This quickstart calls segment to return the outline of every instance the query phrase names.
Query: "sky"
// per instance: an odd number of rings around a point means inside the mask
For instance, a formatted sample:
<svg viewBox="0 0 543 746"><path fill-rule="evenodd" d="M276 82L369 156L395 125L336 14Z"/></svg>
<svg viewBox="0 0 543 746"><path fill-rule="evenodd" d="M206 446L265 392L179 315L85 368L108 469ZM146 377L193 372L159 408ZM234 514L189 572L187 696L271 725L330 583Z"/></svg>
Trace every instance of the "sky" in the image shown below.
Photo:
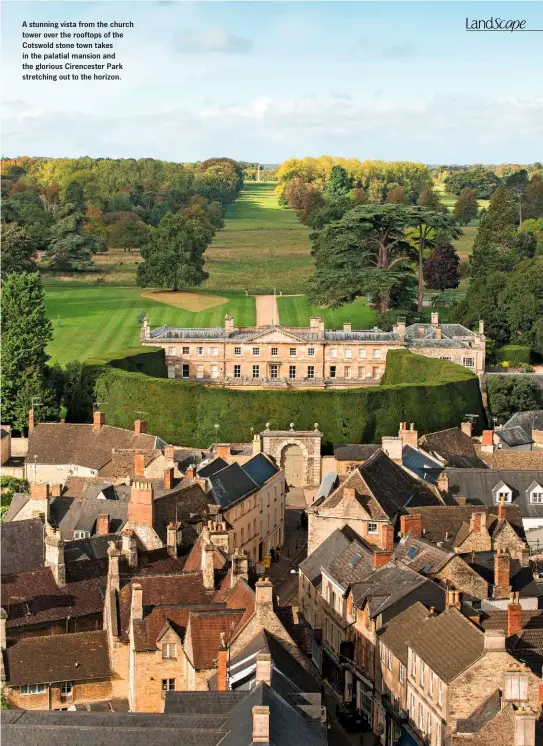
<svg viewBox="0 0 543 746"><path fill-rule="evenodd" d="M529 163L543 158L543 32L467 32L466 19L487 19L493 15L509 19L525 19L527 29L543 29L543 2L184 2L113 0L102 2L2 0L2 112L1 153L6 156L156 158L186 162L217 156L274 164L291 157L326 154L364 159L411 160L429 163ZM135 25L116 46L117 60L123 64L122 81L78 81L32 82L21 80L22 21L80 21L132 21Z"/></svg>

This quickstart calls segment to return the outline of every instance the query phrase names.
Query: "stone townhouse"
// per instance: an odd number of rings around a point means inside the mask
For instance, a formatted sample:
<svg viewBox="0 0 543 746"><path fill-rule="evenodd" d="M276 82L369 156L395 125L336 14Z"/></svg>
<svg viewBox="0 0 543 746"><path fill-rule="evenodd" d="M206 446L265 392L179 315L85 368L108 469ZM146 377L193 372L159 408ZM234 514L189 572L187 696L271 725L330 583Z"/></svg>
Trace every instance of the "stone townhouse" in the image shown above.
<svg viewBox="0 0 543 746"><path fill-rule="evenodd" d="M256 327L236 327L232 317L226 315L224 327L201 329L160 327L152 331L146 318L141 331L141 343L146 346L156 346L164 348L168 370L168 377L225 386L317 387L324 388L358 387L377 384L384 374L388 349L407 349L417 354L453 361L481 375L484 371L486 341L481 321L477 334L458 324L440 324L437 312L432 314L431 324L416 324L406 327L405 322L398 322L391 333L378 330L353 330L351 323L345 323L342 330L325 330L323 318L311 317L309 327L289 327L277 325Z"/></svg>
<svg viewBox="0 0 543 746"><path fill-rule="evenodd" d="M450 746L535 746L540 743L543 736L543 729L542 724L538 719L538 712L531 707L527 707L523 705L516 706L503 699L498 691L492 695L468 718L457 721L457 734L451 736Z"/></svg>
<svg viewBox="0 0 543 746"><path fill-rule="evenodd" d="M42 636L19 639L5 646L5 628L2 635L3 647L2 653L5 675L3 685L9 706L22 709L55 710L73 708L79 705L108 702L111 698L111 673L106 632L101 630L63 635ZM0 621L5 627L5 618Z"/></svg>
<svg viewBox="0 0 543 746"><path fill-rule="evenodd" d="M422 481L408 473L382 450L379 450L364 463L351 472L327 497L315 501L308 510L308 555L336 529L348 525L362 538L366 541L388 551L392 551L395 524L404 506L444 505L448 501L454 504L454 500L441 495L437 488Z"/></svg>
<svg viewBox="0 0 543 746"><path fill-rule="evenodd" d="M407 675L407 702L410 722L424 737L431 746L442 746L457 729L458 721L466 719L497 690L503 690L505 700L510 704L539 707L539 679L524 666L516 661L505 649L505 634L498 630L482 631L456 608L451 607L441 614L429 616L407 639L408 654Z"/></svg>

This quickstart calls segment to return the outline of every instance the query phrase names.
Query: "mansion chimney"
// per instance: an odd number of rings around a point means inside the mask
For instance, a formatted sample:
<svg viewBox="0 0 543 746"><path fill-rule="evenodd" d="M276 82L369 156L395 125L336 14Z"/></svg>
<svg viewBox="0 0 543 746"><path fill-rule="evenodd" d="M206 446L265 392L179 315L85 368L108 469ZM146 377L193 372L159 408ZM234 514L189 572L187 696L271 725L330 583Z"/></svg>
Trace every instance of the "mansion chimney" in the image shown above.
<svg viewBox="0 0 543 746"><path fill-rule="evenodd" d="M484 320L480 318L478 328L479 329L479 333L480 335L484 335Z"/></svg>
<svg viewBox="0 0 543 746"><path fill-rule="evenodd" d="M310 324L309 328L311 333L318 334L324 333L324 322L321 316L311 316L310 319Z"/></svg>
<svg viewBox="0 0 543 746"><path fill-rule="evenodd" d="M343 326L343 332L346 333L351 333L352 329L352 323L350 322L345 322Z"/></svg>
<svg viewBox="0 0 543 746"><path fill-rule="evenodd" d="M229 336L233 333L234 329L234 318L227 314L225 316L225 323L224 327L225 331L225 336Z"/></svg>
<svg viewBox="0 0 543 746"><path fill-rule="evenodd" d="M400 343L405 343L406 326L406 322L404 318L398 319L396 323L393 327L393 332L398 335Z"/></svg>
<svg viewBox="0 0 543 746"><path fill-rule="evenodd" d="M134 431L135 435L139 435L144 434L147 432L147 420L137 419L134 422Z"/></svg>
<svg viewBox="0 0 543 746"><path fill-rule="evenodd" d="M66 571L64 557L64 542L60 531L53 530L45 536L45 565L50 567L56 583L60 587L66 585Z"/></svg>
<svg viewBox="0 0 543 746"><path fill-rule="evenodd" d="M151 484L146 482L134 482L131 489L130 500L128 504L128 522L153 528L154 522L154 511L153 490Z"/></svg>
<svg viewBox="0 0 543 746"><path fill-rule="evenodd" d="M105 414L100 411L95 411L93 415L93 430L96 431L100 430L105 424Z"/></svg>

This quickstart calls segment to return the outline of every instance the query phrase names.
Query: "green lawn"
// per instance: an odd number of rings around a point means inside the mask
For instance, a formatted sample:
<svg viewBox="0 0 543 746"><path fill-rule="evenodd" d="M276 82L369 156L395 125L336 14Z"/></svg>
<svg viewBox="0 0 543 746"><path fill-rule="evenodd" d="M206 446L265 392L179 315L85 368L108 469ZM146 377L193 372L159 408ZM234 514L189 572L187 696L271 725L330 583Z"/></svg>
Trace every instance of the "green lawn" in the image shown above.
<svg viewBox="0 0 543 746"><path fill-rule="evenodd" d="M164 324L189 327L223 326L225 313L233 315L237 324L250 325L255 323L255 298L236 295L227 296L229 302L195 313L154 301L149 298L142 298L137 288L86 285L65 282L47 286L46 307L54 327L54 338L47 350L53 361L64 363L76 359L81 360L137 345L139 340L139 329L136 317L142 309L146 311L153 328ZM60 328L57 320L60 313Z"/></svg>
<svg viewBox="0 0 543 746"><path fill-rule="evenodd" d="M274 191L276 183L248 183L242 191L239 199L227 208L225 228L217 233L211 245L206 252L206 269L211 275L203 288L221 292L247 289L252 293L272 293L274 287L286 293L299 293L305 291L305 283L313 273L313 262L309 252L309 228L299 223L295 213L291 210L279 206Z"/></svg>
<svg viewBox="0 0 543 746"><path fill-rule="evenodd" d="M320 316L324 318L326 328L333 329L342 329L344 322L352 322L352 328L363 329L372 328L375 324L376 315L374 310L366 305L364 299L358 299L351 304L347 304L338 309L328 309L309 304L305 296L286 297L277 297L278 308L281 324L288 326L304 327L309 325L310 316Z"/></svg>
<svg viewBox="0 0 543 746"><path fill-rule="evenodd" d="M463 236L459 239L453 242L462 262L467 262L469 256L472 252L473 244L477 230L479 220L474 220L462 228L463 232ZM435 184L435 191L440 194L441 202L447 207L450 212L453 210L457 197L453 195L446 194L444 190L444 184ZM483 208L487 209L490 201L486 199L478 199L479 210Z"/></svg>

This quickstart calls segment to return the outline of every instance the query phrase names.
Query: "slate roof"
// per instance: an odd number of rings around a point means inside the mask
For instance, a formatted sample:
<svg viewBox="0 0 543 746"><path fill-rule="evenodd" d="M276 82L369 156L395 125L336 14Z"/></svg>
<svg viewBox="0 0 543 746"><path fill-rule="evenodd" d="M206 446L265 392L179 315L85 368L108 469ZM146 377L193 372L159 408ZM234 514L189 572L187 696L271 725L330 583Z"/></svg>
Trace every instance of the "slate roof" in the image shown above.
<svg viewBox="0 0 543 746"><path fill-rule="evenodd" d="M446 469L449 480L449 492L454 495L465 496L470 504L489 505L495 504L493 497L493 489L502 481L513 490L512 505L519 507L522 518L543 518L543 503L531 503L527 497L526 492L533 481L543 484L543 470L497 470L485 468L485 469Z"/></svg>
<svg viewBox="0 0 543 746"><path fill-rule="evenodd" d="M404 445L402 451L402 465L422 479L433 484L437 484L437 478L443 469L442 465L428 456L427 454L408 445Z"/></svg>
<svg viewBox="0 0 543 746"><path fill-rule="evenodd" d="M452 607L439 614L428 618L420 623L417 630L407 637L407 643L422 659L445 683L449 683L476 661L484 654L484 634L457 609Z"/></svg>
<svg viewBox="0 0 543 746"><path fill-rule="evenodd" d="M19 686L27 684L49 683L67 681L82 681L96 679L110 679L111 673L106 630L95 631L46 636L26 637L8 645L6 652L6 664L7 681L10 686Z"/></svg>
<svg viewBox="0 0 543 746"><path fill-rule="evenodd" d="M266 456L260 452L240 467L259 487L262 487L265 483L279 472L278 467Z"/></svg>
<svg viewBox="0 0 543 746"><path fill-rule="evenodd" d="M533 429L540 431L543 430L543 409L539 410L532 410L524 412L517 412L504 424L503 428L509 428L519 426L523 428L531 438Z"/></svg>
<svg viewBox="0 0 543 746"><path fill-rule="evenodd" d="M329 576L333 578L345 591L352 583L364 580L367 576L373 572L373 550L361 540L356 539L327 565L323 568Z"/></svg>
<svg viewBox="0 0 543 746"><path fill-rule="evenodd" d="M513 426L506 428L501 428L494 430L494 434L508 446L512 448L524 445L530 445L533 441L532 437L526 433L526 432L521 426Z"/></svg>
<svg viewBox="0 0 543 746"><path fill-rule="evenodd" d="M351 530L347 525L342 529L337 529L323 542L304 560L299 564L299 568L313 585L318 586L321 581L321 568L327 566L346 549L350 546L351 542L356 536L355 532Z"/></svg>
<svg viewBox="0 0 543 746"><path fill-rule="evenodd" d="M451 558L455 556L455 552L439 547L422 538L418 538L409 534L406 536L402 537L394 549L393 558L398 560L412 569L425 575L438 572Z"/></svg>
<svg viewBox="0 0 543 746"><path fill-rule="evenodd" d="M408 513L420 515L422 519L422 526L425 538L433 543L442 542L446 545L453 546L457 543L459 531L465 526L469 526L471 517L474 512L485 512L487 516L487 526L491 537L498 526L497 506L467 505L450 506L425 506L414 509L407 509ZM507 505L507 519L519 536L524 539L524 531L519 507L514 505Z"/></svg>
<svg viewBox="0 0 543 746"><path fill-rule="evenodd" d="M40 519L28 519L26 520L0 523L1 575L11 575L44 567L44 522Z"/></svg>
<svg viewBox="0 0 543 746"><path fill-rule="evenodd" d="M224 509L227 509L238 501L254 492L258 490L259 486L243 469L240 465L236 462L217 472L209 477L212 495L217 505Z"/></svg>
<svg viewBox="0 0 543 746"><path fill-rule="evenodd" d="M426 434L419 439L419 446L431 455L441 460L447 466L455 466L459 468L484 468L485 466L478 457L476 452L474 443L470 437L458 428L451 428L441 431Z"/></svg>
<svg viewBox="0 0 543 746"><path fill-rule="evenodd" d="M39 423L28 436L28 451L24 462L33 464L35 455L37 464L75 464L98 470L105 466L112 458L113 449L154 449L165 445L161 439L149 434L137 435L134 431L105 425L95 431L92 424L52 423Z"/></svg>
<svg viewBox="0 0 543 746"><path fill-rule="evenodd" d="M337 461L366 461L382 447L380 445L366 444L349 444L345 445L333 445L334 456Z"/></svg>
<svg viewBox="0 0 543 746"><path fill-rule="evenodd" d="M379 638L394 654L406 667L408 659L408 653L407 638L429 615L428 609L421 603L417 602L396 616L392 618L382 627L376 632Z"/></svg>
<svg viewBox="0 0 543 746"><path fill-rule="evenodd" d="M523 567L519 561L515 559L511 559L510 566L510 583L512 587L512 591L519 592L521 597L532 597L543 596L543 583L537 583L534 579L533 574L533 570L531 566ZM482 577L490 584L494 584L495 551L487 551L485 552L474 552L463 555L463 559Z"/></svg>
<svg viewBox="0 0 543 746"><path fill-rule="evenodd" d="M229 463L220 457L218 457L207 464L203 466L199 469L197 471L198 476L204 478L208 478L217 472L227 467Z"/></svg>

